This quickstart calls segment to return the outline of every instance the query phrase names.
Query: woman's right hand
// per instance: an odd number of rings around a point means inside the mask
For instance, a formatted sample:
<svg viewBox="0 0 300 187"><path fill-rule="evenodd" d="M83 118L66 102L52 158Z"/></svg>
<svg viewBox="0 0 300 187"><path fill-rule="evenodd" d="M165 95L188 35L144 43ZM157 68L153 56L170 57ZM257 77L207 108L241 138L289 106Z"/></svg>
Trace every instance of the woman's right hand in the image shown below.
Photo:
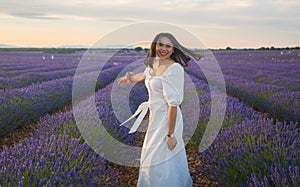
<svg viewBox="0 0 300 187"><path fill-rule="evenodd" d="M130 77L132 76L132 73L130 72L126 72L125 76L119 78L117 81L119 85L123 86L128 84L132 84L133 83Z"/></svg>

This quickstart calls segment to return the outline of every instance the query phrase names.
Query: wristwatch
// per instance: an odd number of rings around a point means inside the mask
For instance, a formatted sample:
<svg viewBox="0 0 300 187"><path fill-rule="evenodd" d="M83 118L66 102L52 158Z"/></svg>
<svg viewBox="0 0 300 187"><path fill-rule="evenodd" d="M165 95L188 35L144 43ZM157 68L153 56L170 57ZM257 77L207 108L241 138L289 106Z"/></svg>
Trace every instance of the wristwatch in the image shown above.
<svg viewBox="0 0 300 187"><path fill-rule="evenodd" d="M167 134L166 136L173 138L174 136L174 134Z"/></svg>

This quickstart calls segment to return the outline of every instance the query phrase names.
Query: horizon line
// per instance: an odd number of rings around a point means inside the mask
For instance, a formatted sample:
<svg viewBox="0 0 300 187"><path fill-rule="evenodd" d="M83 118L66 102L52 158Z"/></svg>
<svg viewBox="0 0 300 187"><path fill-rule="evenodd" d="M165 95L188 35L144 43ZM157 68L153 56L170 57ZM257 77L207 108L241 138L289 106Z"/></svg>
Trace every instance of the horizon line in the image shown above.
<svg viewBox="0 0 300 187"><path fill-rule="evenodd" d="M148 47L136 46L127 46L119 45L109 46L97 47L82 45L70 45L50 46L20 46L5 44L0 44L0 49L14 49L18 48L22 49L26 48L49 49L53 48L76 49L94 49L92 48L99 49L134 49L138 47L140 47L143 49L149 49ZM278 47L271 45L273 46L269 46L251 47L233 47L229 46L223 47L218 47L212 48L208 47L205 49L228 49L226 50L235 49L300 49L300 45L298 46L292 46ZM199 48L194 48L197 49Z"/></svg>

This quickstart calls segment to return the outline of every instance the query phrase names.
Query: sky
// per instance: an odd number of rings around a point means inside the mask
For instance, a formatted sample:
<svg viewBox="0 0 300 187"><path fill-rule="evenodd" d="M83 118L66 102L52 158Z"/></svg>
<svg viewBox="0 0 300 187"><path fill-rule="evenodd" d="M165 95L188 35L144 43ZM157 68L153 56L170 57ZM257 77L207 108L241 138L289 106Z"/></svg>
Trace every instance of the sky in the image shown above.
<svg viewBox="0 0 300 187"><path fill-rule="evenodd" d="M69 46L76 45L91 46L102 37L116 29L132 24L146 21L162 22L172 24L185 29L197 36L208 48L224 48L228 47L239 48L280 47L291 47L300 46L300 0L294 0L184 0L180 1L176 0L170 1L146 0L71 0L28 0L24 1L18 0L0 0L0 44L13 45L17 46L48 47Z"/></svg>

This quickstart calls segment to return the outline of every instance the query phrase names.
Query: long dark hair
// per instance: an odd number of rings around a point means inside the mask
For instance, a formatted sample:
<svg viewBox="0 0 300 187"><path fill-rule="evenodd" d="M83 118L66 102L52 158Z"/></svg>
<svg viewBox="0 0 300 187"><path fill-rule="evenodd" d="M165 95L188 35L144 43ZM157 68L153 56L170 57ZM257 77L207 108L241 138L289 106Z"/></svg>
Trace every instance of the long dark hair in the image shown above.
<svg viewBox="0 0 300 187"><path fill-rule="evenodd" d="M157 44L159 39L163 37L165 37L169 38L172 43L174 51L170 57L171 59L180 64L183 66L188 66L188 64L191 59L190 57L192 57L197 60L200 60L202 56L202 54L201 53L197 53L193 51L188 49L181 45L173 35L169 33L160 33L156 35L151 44L150 49L144 62L145 65L150 67L153 68L153 61L156 56L156 44Z"/></svg>

